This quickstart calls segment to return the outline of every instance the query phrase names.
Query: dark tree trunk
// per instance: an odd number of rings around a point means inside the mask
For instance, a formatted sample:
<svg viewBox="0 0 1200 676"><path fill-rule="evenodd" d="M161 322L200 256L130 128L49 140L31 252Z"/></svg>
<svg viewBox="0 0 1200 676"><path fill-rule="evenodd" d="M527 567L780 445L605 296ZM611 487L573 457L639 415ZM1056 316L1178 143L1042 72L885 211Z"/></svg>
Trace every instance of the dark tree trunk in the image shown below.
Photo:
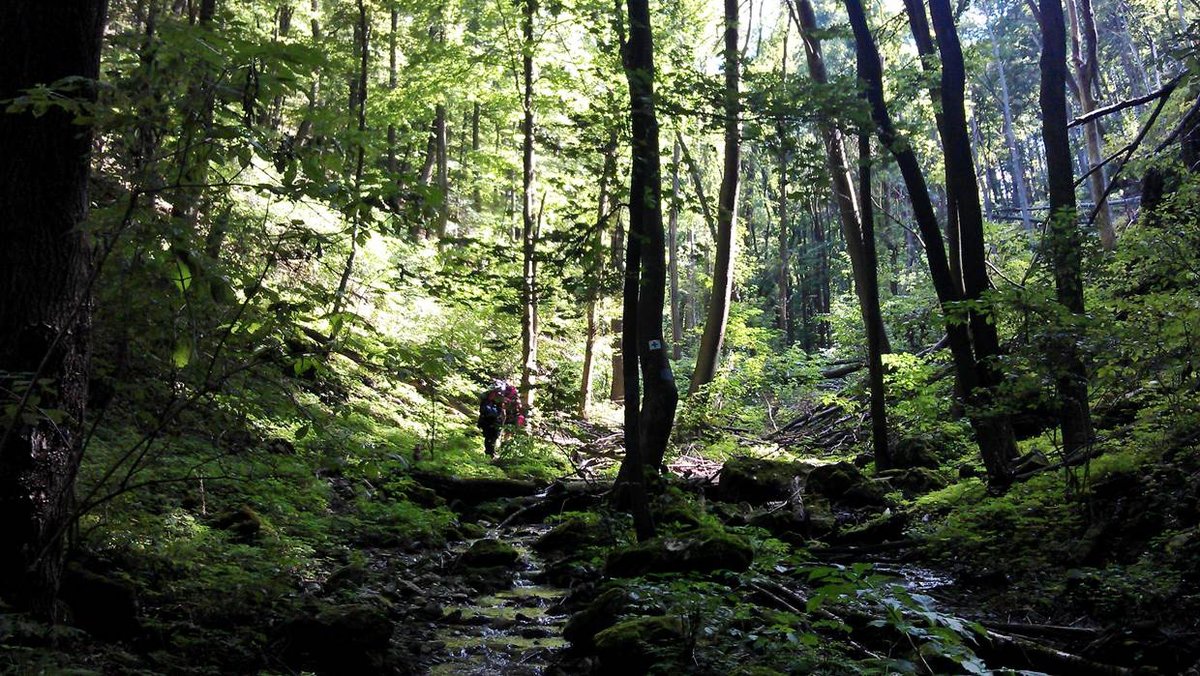
<svg viewBox="0 0 1200 676"><path fill-rule="evenodd" d="M0 595L9 603L52 618L62 568L63 538L71 519L74 481L81 457L82 426L87 396L91 309L88 289L90 247L81 227L86 217L91 128L75 124L72 115L54 107L37 116L32 110L0 113L0 290L0 487L0 522L5 536L0 544ZM10 0L0 5L0 44L4 45L6 64L0 68L0 101L17 97L26 89L72 76L97 80L106 5L104 0ZM94 99L95 89L86 85L75 96ZM44 414L56 410L62 417L56 421Z"/></svg>
<svg viewBox="0 0 1200 676"><path fill-rule="evenodd" d="M712 289L706 321L698 350L695 368L689 388L689 395L694 394L715 377L728 319L733 287L733 256L734 232L736 228L740 165L741 131L739 112L738 0L725 0L725 47L724 56L725 80L724 103L725 126L724 135L724 171L718 203L717 246Z"/></svg>
<svg viewBox="0 0 1200 676"><path fill-rule="evenodd" d="M873 204L871 198L871 156L869 131L859 132L860 194L862 198L862 239L867 287L866 294L868 300L866 328L868 343L868 355L870 402L872 421L872 445L876 469L890 469L893 464L889 448L883 366L882 359L884 341L880 329L883 325L880 314L878 279L878 265L875 241Z"/></svg>
<svg viewBox="0 0 1200 676"><path fill-rule="evenodd" d="M628 409L638 401L629 395L636 390L636 370L626 361L626 423L636 422L637 445L629 444L636 429L626 426L627 453L621 476L637 485L642 485L640 472L661 466L672 426L678 395L663 338L663 321L666 279L658 128L654 98L654 62L648 0L628 0L630 38L625 48L625 70L630 89L632 133L632 162L629 211L630 215L628 246L638 250L627 252L624 352L628 358L637 355L646 388L639 413L632 419ZM629 307L634 295L630 287L636 278L637 284L634 312Z"/></svg>
<svg viewBox="0 0 1200 676"><path fill-rule="evenodd" d="M1084 305L1081 269L1081 235L1077 222L1071 155L1067 124L1067 104L1064 84L1067 72L1064 16L1060 0L1039 0L1043 47L1040 63L1041 74L1040 101L1042 112L1042 132L1046 158L1051 214L1048 239L1058 301L1076 317L1083 316ZM1065 451L1069 455L1087 446L1091 440L1092 431L1087 391L1088 385L1086 370L1077 347L1079 331L1075 326L1056 331L1056 387L1060 401L1060 420Z"/></svg>
<svg viewBox="0 0 1200 676"><path fill-rule="evenodd" d="M927 259L933 283L944 313L948 314L956 302L962 299L959 289L952 276L926 181L910 144L904 142L898 137L886 106L882 86L882 64L879 53L869 29L860 0L844 0L854 34L857 49L864 54L864 67L860 77L863 81L881 143L890 150L897 162L909 193L914 215L924 240ZM1008 467L1015 445L1010 428L996 416L978 413L990 409L987 389L980 386L975 355L966 324L948 317L945 324L960 390L976 404L970 420L988 470L989 482L995 489L1003 489L1012 479Z"/></svg>

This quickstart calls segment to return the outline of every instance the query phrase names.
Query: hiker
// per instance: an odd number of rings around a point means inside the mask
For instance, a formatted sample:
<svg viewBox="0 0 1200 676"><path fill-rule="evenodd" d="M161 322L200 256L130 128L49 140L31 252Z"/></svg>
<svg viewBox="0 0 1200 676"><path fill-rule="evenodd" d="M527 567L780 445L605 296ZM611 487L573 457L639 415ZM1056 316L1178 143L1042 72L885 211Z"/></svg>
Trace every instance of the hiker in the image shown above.
<svg viewBox="0 0 1200 676"><path fill-rule="evenodd" d="M481 396L478 426L483 433L485 442L485 451L488 457L495 457L496 445L504 425L523 426L525 422L516 387L503 381L496 381L495 385Z"/></svg>

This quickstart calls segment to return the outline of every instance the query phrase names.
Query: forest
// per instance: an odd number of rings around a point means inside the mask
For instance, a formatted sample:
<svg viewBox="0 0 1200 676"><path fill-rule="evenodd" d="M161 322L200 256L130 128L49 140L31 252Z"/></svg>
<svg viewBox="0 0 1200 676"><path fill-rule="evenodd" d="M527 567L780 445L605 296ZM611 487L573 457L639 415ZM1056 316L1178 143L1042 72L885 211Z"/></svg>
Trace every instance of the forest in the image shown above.
<svg viewBox="0 0 1200 676"><path fill-rule="evenodd" d="M1200 4L1195 0L6 0L0 4L0 513L0 674L713 674L1200 674L1200 226Z"/></svg>

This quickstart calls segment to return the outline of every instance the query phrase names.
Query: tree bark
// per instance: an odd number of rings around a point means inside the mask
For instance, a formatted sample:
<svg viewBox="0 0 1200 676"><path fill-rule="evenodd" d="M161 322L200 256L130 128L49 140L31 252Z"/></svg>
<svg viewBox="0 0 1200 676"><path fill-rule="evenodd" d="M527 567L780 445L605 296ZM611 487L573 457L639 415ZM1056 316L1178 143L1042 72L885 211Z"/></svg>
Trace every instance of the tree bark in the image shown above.
<svg viewBox="0 0 1200 676"><path fill-rule="evenodd" d="M1030 204L1024 169L1024 163L1020 147L1016 140L1006 71L999 47L989 23L988 34L1000 82L1000 87L1004 133L1010 156L1011 173L1017 205L1020 211L1022 225L1032 244L1033 224L1030 211Z"/></svg>
<svg viewBox="0 0 1200 676"><path fill-rule="evenodd" d="M718 203L717 226L717 246L711 297L704 328L697 354L697 361L689 389L690 396L714 379L727 325L733 286L734 232L736 228L740 165L741 135L739 100L738 0L725 0L725 80L724 103L725 126L724 133L724 171Z"/></svg>
<svg viewBox="0 0 1200 676"><path fill-rule="evenodd" d="M88 290L91 248L82 226L88 211L88 179L92 134L91 125L75 123L74 115L53 106L46 111L22 110L0 113L0 304L0 523L4 524L4 542L0 549L0 597L14 606L52 620L63 563L63 536L71 523L76 473L80 463L90 355L91 302ZM8 59L0 71L0 101L18 97L27 89L69 77L85 78L80 90L65 94L88 101L95 99L106 7L104 0L11 0L0 5L0 40Z"/></svg>
<svg viewBox="0 0 1200 676"><path fill-rule="evenodd" d="M1042 17L1042 39L1040 101L1042 112L1042 134L1046 157L1051 213L1049 224L1049 245L1054 274L1057 300L1078 319L1084 315L1081 238L1076 216L1076 205L1067 121L1067 104L1064 86L1067 70L1064 17L1060 0L1039 0L1039 10ZM1080 337L1077 325L1073 324L1065 330L1055 330L1056 387L1060 401L1060 420L1065 452L1069 456L1089 445L1092 436L1086 370L1077 347Z"/></svg>
<svg viewBox="0 0 1200 676"><path fill-rule="evenodd" d="M1096 35L1090 0L1081 0L1081 5L1077 8L1074 0L1067 0L1066 5L1072 39L1072 59L1075 68L1081 114L1086 115L1097 108L1095 95L1098 69ZM1104 168L1092 170L1104 161L1102 141L1098 121L1093 120L1084 125L1087 164L1083 171L1091 171L1087 181L1093 202L1099 206L1096 223L1102 245L1107 251L1115 248L1116 234L1112 222L1111 210L1105 197L1107 181Z"/></svg>
<svg viewBox="0 0 1200 676"><path fill-rule="evenodd" d="M871 197L871 148L869 132L863 129L859 134L860 194L862 198L862 235L868 299L866 330L868 341L868 373L872 422L872 446L877 470L891 469L893 463L888 442L886 399L882 358L884 341L879 328L883 325L880 316L878 277L878 264L875 239L873 203Z"/></svg>
<svg viewBox="0 0 1200 676"><path fill-rule="evenodd" d="M781 117L776 120L776 130L780 146L778 158L779 165L777 215L779 226L778 240L779 256L779 264L777 284L778 298L778 327L783 338L785 347L790 346L793 341L789 312L789 306L791 294L790 283L790 245L791 229L789 221L787 190L789 186L788 166L790 157L790 144L788 138L786 125ZM786 92L790 23L785 28L781 61L781 88Z"/></svg>
<svg viewBox="0 0 1200 676"><path fill-rule="evenodd" d="M862 247L862 228L860 220L860 201L855 194L841 130L825 120L819 123L822 138L826 151L826 161L843 237L850 260L854 287L865 327L868 320L868 307L870 303L868 296L867 265ZM819 40L814 35L819 30L811 0L797 0L795 7L789 0L789 8L805 45L808 68L811 78L819 84L828 84L828 77ZM876 329L883 338L882 348L884 352L890 352L890 343L887 338L886 330L882 323ZM828 312L827 303L825 308L820 312Z"/></svg>
<svg viewBox="0 0 1200 676"><path fill-rule="evenodd" d="M522 126L522 237L523 269L521 293L522 311L522 359L520 392L523 407L528 411L532 406L534 398L532 382L537 360L535 265L535 217L533 209L535 172L534 163L534 117L533 100L534 74L533 59L534 41L533 22L536 9L535 0L525 0L522 6Z"/></svg>
<svg viewBox="0 0 1200 676"><path fill-rule="evenodd" d="M667 249L669 257L668 265L669 269L670 289L669 293L671 313L672 359L677 360L681 359L682 341L682 327L681 306L679 292L678 245L678 221L680 198L679 166L681 158L680 138L676 135L673 149L672 164L672 194L670 206Z"/></svg>
<svg viewBox="0 0 1200 676"><path fill-rule="evenodd" d="M341 327L344 323L338 316L344 308L346 303L345 298L353 272L357 253L359 235L362 225L362 184L365 165L365 151L366 109L369 56L370 28L364 0L357 0L358 16L355 32L358 39L360 68L356 80L354 108L356 112L358 134L356 159L353 180L353 200L346 212L351 222L350 249L336 290L332 309L333 325L329 335L329 342L333 343L336 339Z"/></svg>
<svg viewBox="0 0 1200 676"><path fill-rule="evenodd" d="M946 319L946 327L960 390L976 405L969 418L988 470L989 483L996 489L1004 489L1011 481L1010 461L1016 446L1009 425L997 416L980 413L990 408L989 392L979 381L976 359L966 325L951 316L962 297L952 276L925 178L910 144L904 142L898 137L886 106L882 88L882 65L878 50L869 29L860 0L843 0L849 15L857 49L864 54L863 79L880 140L896 160L908 190L915 217L922 235L932 280Z"/></svg>

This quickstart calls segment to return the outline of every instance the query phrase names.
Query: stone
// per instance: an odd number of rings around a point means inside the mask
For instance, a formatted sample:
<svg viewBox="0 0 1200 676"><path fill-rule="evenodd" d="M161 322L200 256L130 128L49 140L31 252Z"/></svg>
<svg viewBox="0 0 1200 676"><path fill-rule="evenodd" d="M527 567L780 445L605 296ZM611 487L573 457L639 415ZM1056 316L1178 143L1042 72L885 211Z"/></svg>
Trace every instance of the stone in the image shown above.
<svg viewBox="0 0 1200 676"><path fill-rule="evenodd" d="M213 527L230 532L238 542L250 543L257 539L263 529L263 523L261 518L250 506L243 506L238 509L224 513L213 522Z"/></svg>
<svg viewBox="0 0 1200 676"><path fill-rule="evenodd" d="M482 538L487 535L487 530L483 527L475 523L469 522L463 522L458 525L458 530L464 539L475 539Z"/></svg>
<svg viewBox="0 0 1200 676"><path fill-rule="evenodd" d="M672 536L659 537L611 553L606 562L605 573L613 577L632 577L653 573L679 573L690 572L705 573L717 570L745 571L753 561L754 552L749 543L739 537L715 528L703 528Z"/></svg>
<svg viewBox="0 0 1200 676"><path fill-rule="evenodd" d="M366 580L366 570L362 565L356 564L349 564L334 571L326 580L323 588L326 593L331 593L340 590L349 589L362 586Z"/></svg>
<svg viewBox="0 0 1200 676"><path fill-rule="evenodd" d="M596 544L599 538L594 525L586 519L578 517L569 517L541 536L533 545L534 550L542 554L578 552L582 548Z"/></svg>
<svg viewBox="0 0 1200 676"><path fill-rule="evenodd" d="M519 552L509 544L496 539L481 539L472 544L468 550L461 555L459 562L462 566L473 568L488 568L513 566L520 558Z"/></svg>
<svg viewBox="0 0 1200 676"><path fill-rule="evenodd" d="M759 505L772 501L786 500L790 497L797 483L797 477L803 477L811 467L801 463L769 460L745 457L730 458L720 470L717 491L718 499L728 502L744 502Z"/></svg>
<svg viewBox="0 0 1200 676"><path fill-rule="evenodd" d="M614 625L620 616L629 609L631 599L624 589L614 587L603 592L584 608L570 617L563 630L563 637L575 646L586 650L594 647L594 637L600 632Z"/></svg>
<svg viewBox="0 0 1200 676"><path fill-rule="evenodd" d="M103 640L122 640L135 637L140 631L139 606L134 587L129 583L116 578L88 570L78 563L71 563L65 569L61 580L60 598L68 607L72 624Z"/></svg>
<svg viewBox="0 0 1200 676"><path fill-rule="evenodd" d="M888 470L877 474L877 478L885 481L891 486L904 492L906 496L910 497L927 493L942 489L949 485L949 480L939 471L923 467L913 467L914 468Z"/></svg>
<svg viewBox="0 0 1200 676"><path fill-rule="evenodd" d="M936 470L940 465L938 454L938 446L935 440L925 437L904 437L899 439L892 450L892 463L895 468L911 468L922 467Z"/></svg>
<svg viewBox="0 0 1200 676"><path fill-rule="evenodd" d="M824 496L832 503L855 507L872 506L886 506L887 502L884 491L878 485L850 463L845 461L817 466L811 470L807 480L806 493Z"/></svg>
<svg viewBox="0 0 1200 676"><path fill-rule="evenodd" d="M344 605L310 608L310 613L297 617L286 623L282 629L283 658L286 664L297 670L310 670L325 674L382 674L388 672L387 661L394 624L384 612L365 604Z"/></svg>
<svg viewBox="0 0 1200 676"><path fill-rule="evenodd" d="M621 621L595 635L595 645L601 664L607 673L643 673L662 658L662 652L673 647L678 651L682 649L683 639L686 633L683 621L678 616L657 616L653 617L637 617Z"/></svg>

